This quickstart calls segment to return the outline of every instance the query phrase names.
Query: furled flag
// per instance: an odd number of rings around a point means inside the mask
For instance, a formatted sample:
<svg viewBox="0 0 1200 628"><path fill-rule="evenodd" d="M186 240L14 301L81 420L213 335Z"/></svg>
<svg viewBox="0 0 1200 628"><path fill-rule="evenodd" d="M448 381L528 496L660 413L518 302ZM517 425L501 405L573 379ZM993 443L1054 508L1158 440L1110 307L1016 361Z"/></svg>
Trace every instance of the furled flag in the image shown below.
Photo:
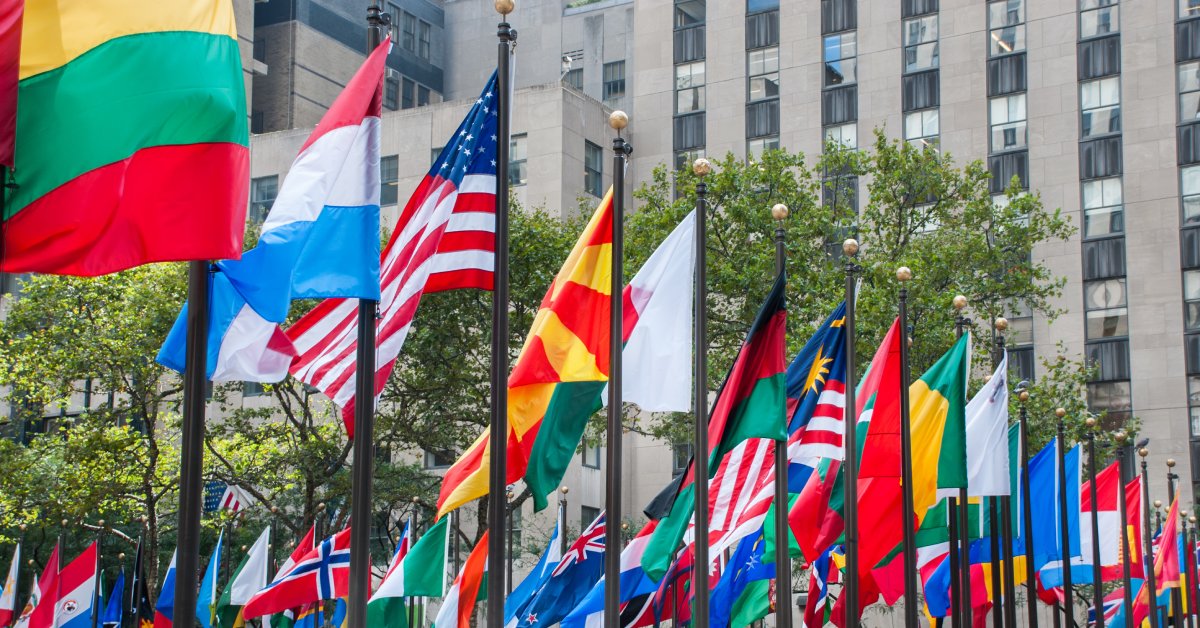
<svg viewBox="0 0 1200 628"><path fill-rule="evenodd" d="M139 538L132 574L130 589L131 590L130 605L126 612L132 619L132 628L152 628L154 621L155 610L150 600L149 589L145 576L145 557L144 540Z"/></svg>
<svg viewBox="0 0 1200 628"><path fill-rule="evenodd" d="M810 565L810 580L803 620L804 628L822 628L829 622L832 606L829 594L828 586L836 576L836 569L831 569L832 564L831 555L836 546L831 545L814 561Z"/></svg>
<svg viewBox="0 0 1200 628"><path fill-rule="evenodd" d="M1034 557L1040 580L1046 589L1063 587L1063 567L1065 559L1071 569L1072 581L1078 584L1091 583L1092 575L1090 556L1085 560L1081 553L1082 545L1080 538L1080 501L1081 447L1077 444L1063 454L1066 485L1059 483L1058 454L1052 447L1052 459L1041 463L1036 471L1032 459L1030 463L1030 488L1032 495L1030 502L1034 512ZM1062 512L1060 493L1065 490L1067 505L1066 516L1069 553L1065 553L1062 543ZM1050 445L1059 445L1059 441L1055 438ZM1049 468L1050 474L1045 473L1042 468Z"/></svg>
<svg viewBox="0 0 1200 628"><path fill-rule="evenodd" d="M1120 482L1118 462L1115 461L1096 475L1097 512L1102 579L1106 581L1122 578L1120 555L1121 537L1121 521L1119 515L1119 494ZM1081 552L1083 560L1090 569L1093 557L1091 481L1087 479L1081 487L1080 504L1081 509L1080 530Z"/></svg>
<svg viewBox="0 0 1200 628"><path fill-rule="evenodd" d="M55 607L54 622L55 628L93 628L94 601L96 590L98 555L97 543L93 542L74 560L61 570L58 582L58 602Z"/></svg>
<svg viewBox="0 0 1200 628"><path fill-rule="evenodd" d="M271 582L278 580L287 573L302 559L317 547L316 530L315 522L303 538L297 543L290 556L281 564ZM292 608L277 614L266 615L261 622L265 628L269 623L271 628L292 628L302 608Z"/></svg>
<svg viewBox="0 0 1200 628"><path fill-rule="evenodd" d="M163 578L158 597L156 601L153 628L171 628L174 620L174 606L176 571L176 564L178 552L178 548L176 548Z"/></svg>
<svg viewBox="0 0 1200 628"><path fill-rule="evenodd" d="M496 79L494 75L405 205L391 238L383 252L379 267L379 303L377 320L375 394L380 395L413 323L422 294L460 288L491 289L493 274L497 138ZM344 410L342 414L348 433L353 434L358 301L351 299L326 299L286 331L298 355L289 370L297 378L320 390Z"/></svg>
<svg viewBox="0 0 1200 628"><path fill-rule="evenodd" d="M223 531L219 536L208 563L206 571L201 581L195 609L196 616L203 628L214 628L219 590L217 579L220 574L220 566L222 558L223 536Z"/></svg>
<svg viewBox="0 0 1200 628"><path fill-rule="evenodd" d="M382 582L380 588L370 599L367 606L367 623L374 628L407 628L407 609L404 596L378 595L382 588ZM401 572L399 578L403 580L403 573L402 562L411 548L411 518L405 525L387 572L385 573L383 583L397 571Z"/></svg>
<svg viewBox="0 0 1200 628"><path fill-rule="evenodd" d="M56 605L58 600L60 569L60 549L57 542L40 576L32 589L27 603L15 624L15 628L52 628L54 624L54 617Z"/></svg>
<svg viewBox="0 0 1200 628"><path fill-rule="evenodd" d="M516 617L519 628L535 628L541 625L552 625L558 623L582 601L599 580L604 570L606 515L602 512L581 534L563 554L560 561L523 611L521 616Z"/></svg>
<svg viewBox="0 0 1200 628"><path fill-rule="evenodd" d="M966 455L969 496L994 496L1009 495L1008 426L1008 391L1007 370L1008 358L1006 353L988 381L967 404L965 411Z"/></svg>
<svg viewBox="0 0 1200 628"><path fill-rule="evenodd" d="M748 439L773 439L781 442L785 440L786 393L784 343L786 274L780 273L754 321L717 396L708 421L710 477L718 473L723 456ZM646 517L660 521L643 557L643 567L652 578L661 579L667 570L691 520L694 507L694 466L689 462L687 469L653 499L645 510ZM719 494L710 495L710 500L720 498Z"/></svg>
<svg viewBox="0 0 1200 628"><path fill-rule="evenodd" d="M789 485L790 492L800 493L806 484L810 473L823 460L844 460L845 368L845 303L843 302L830 314L788 366L786 377L787 384Z"/></svg>
<svg viewBox="0 0 1200 628"><path fill-rule="evenodd" d="M383 580L371 598L372 602L394 597L442 597L445 591L446 569L446 557L448 546L448 518L442 518L429 528L404 555L394 560Z"/></svg>
<svg viewBox="0 0 1200 628"><path fill-rule="evenodd" d="M241 254L249 181L248 118L233 6L229 0L199 0L170 8L145 0L90 0L86 2L24 2L24 11L19 75L13 182L4 212L2 272L36 272L90 276L115 272L150 262L234 258Z"/></svg>
<svg viewBox="0 0 1200 628"><path fill-rule="evenodd" d="M505 618L504 625L508 628L515 628L520 618L525 616L524 611L561 561L565 535L563 516L560 508L559 516L546 548L535 565L521 582L515 586L505 599Z"/></svg>
<svg viewBox="0 0 1200 628"><path fill-rule="evenodd" d="M610 300L604 290L611 276L611 190L596 210L546 294L509 380L510 422L507 471L510 483L523 478L530 489L537 511L548 505L546 496L557 488L582 436L588 418L600 408L608 373L608 327ZM625 288L624 337L632 343L624 349L633 361L665 351L678 352L683 329L661 327L678 318L686 303L670 297L676 293L675 282L690 284L692 276L682 273L693 264L689 247L684 246L692 217L686 218ZM488 436L485 431L446 473L439 497L439 515L487 493ZM624 400L648 408L688 409L682 389L691 390L677 372L665 370L661 363L635 365L627 359L625 368L654 377L624 394ZM650 334L639 340L633 336L644 321Z"/></svg>
<svg viewBox="0 0 1200 628"><path fill-rule="evenodd" d="M641 557L657 523L652 520L645 525L626 546L620 555L620 576L619 580L621 609L620 620L622 628L637 628L654 623L652 602L659 585L649 578L641 568ZM585 597L561 622L563 628L602 628L604 617L605 580L603 576Z"/></svg>
<svg viewBox="0 0 1200 628"><path fill-rule="evenodd" d="M299 607L307 603L344 597L348 594L349 586L350 536L352 528L348 527L323 542L295 563L288 571L250 598L243 609L243 618L248 619Z"/></svg>
<svg viewBox="0 0 1200 628"><path fill-rule="evenodd" d="M765 546L765 540L762 528L757 533L742 538L728 560L726 568L710 595L710 626L729 626L732 617L734 605L752 582L772 579L775 574L775 568L773 564L763 562Z"/></svg>
<svg viewBox="0 0 1200 628"><path fill-rule="evenodd" d="M268 584L268 573L270 561L270 527L266 527L235 571L217 604L217 616L219 628L235 628L245 623L241 615L241 610L252 596Z"/></svg>
<svg viewBox="0 0 1200 628"><path fill-rule="evenodd" d="M18 543L14 548L9 570L0 593L0 627L6 627L13 623L16 613L16 601L17 583L20 571L20 559L21 547Z"/></svg>
<svg viewBox="0 0 1200 628"><path fill-rule="evenodd" d="M379 299L380 125L382 77L391 40L385 40L367 59L329 109L299 152L263 225L258 244L239 259L220 261L210 279L207 377L213 381L278 382L285 377L296 351L280 327L286 320L292 299L336 297ZM158 354L158 362L181 373L184 366L187 308L186 303Z"/></svg>
<svg viewBox="0 0 1200 628"><path fill-rule="evenodd" d="M471 622L480 588L488 569L488 533L485 531L466 560L445 597L434 622L434 628L470 628Z"/></svg>
<svg viewBox="0 0 1200 628"><path fill-rule="evenodd" d="M106 604L99 623L106 628L110 627L118 628L122 625L123 619L123 609L125 577L123 569L119 574L108 597Z"/></svg>

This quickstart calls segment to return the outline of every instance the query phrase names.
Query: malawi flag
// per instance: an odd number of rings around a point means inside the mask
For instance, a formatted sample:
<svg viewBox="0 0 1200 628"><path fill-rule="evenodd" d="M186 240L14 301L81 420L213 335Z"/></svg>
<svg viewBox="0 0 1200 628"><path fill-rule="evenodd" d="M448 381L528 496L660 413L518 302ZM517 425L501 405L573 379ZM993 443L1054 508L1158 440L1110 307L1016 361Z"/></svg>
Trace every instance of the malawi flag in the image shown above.
<svg viewBox="0 0 1200 628"><path fill-rule="evenodd" d="M785 298L786 276L780 272L767 299L761 307L725 380L720 388L708 421L709 463L710 474L715 474L722 457L740 443L751 438L765 438L782 441L786 438L785 323L786 319ZM694 511L694 468L690 463L687 470L655 497L645 510L645 515L660 522L642 558L642 567L653 580L661 579L671 564L675 548L682 539Z"/></svg>
<svg viewBox="0 0 1200 628"><path fill-rule="evenodd" d="M25 2L22 28L15 141L14 188L3 211L3 272L40 272L92 276L114 272L150 262L240 257L248 196L249 159L246 99L231 0L71 0Z"/></svg>

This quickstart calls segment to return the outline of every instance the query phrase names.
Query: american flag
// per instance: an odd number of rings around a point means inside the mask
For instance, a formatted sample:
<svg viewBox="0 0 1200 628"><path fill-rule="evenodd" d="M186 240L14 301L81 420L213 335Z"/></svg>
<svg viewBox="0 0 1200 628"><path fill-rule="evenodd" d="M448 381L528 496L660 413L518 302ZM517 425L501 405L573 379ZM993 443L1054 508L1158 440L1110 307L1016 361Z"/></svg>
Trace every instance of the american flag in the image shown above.
<svg viewBox="0 0 1200 628"><path fill-rule="evenodd" d="M229 510L236 514L248 506L250 502L250 499L243 489L233 485L228 485L224 493L221 498L220 507L224 509Z"/></svg>
<svg viewBox="0 0 1200 628"><path fill-rule="evenodd" d="M392 237L382 255L375 388L376 396L382 391L413 322L422 294L460 288L492 289L493 276L498 124L496 79L495 74L406 204ZM286 331L298 354L289 369L294 377L320 390L342 407L347 429L352 435L357 339L357 299L326 299Z"/></svg>
<svg viewBox="0 0 1200 628"><path fill-rule="evenodd" d="M587 560L588 553L603 554L605 547L604 542L606 531L606 515L602 512L581 534L579 538L564 552L559 563L550 576L555 577L563 573L570 565Z"/></svg>
<svg viewBox="0 0 1200 628"><path fill-rule="evenodd" d="M757 531L764 521L774 496L774 455L775 441L770 439L752 438L740 443L724 458L709 483L709 534L710 556L715 557L725 550L735 545L740 539Z"/></svg>

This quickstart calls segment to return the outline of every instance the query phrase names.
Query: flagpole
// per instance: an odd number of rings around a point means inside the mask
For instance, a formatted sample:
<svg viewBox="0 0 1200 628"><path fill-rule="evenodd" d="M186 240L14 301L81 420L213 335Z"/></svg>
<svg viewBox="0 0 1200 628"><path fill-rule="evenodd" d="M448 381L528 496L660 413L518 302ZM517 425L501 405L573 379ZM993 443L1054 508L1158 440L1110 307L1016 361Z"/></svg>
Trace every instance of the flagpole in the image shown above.
<svg viewBox="0 0 1200 628"><path fill-rule="evenodd" d="M861 614L859 594L859 548L857 494L858 473L859 469L856 426L857 422L856 383L856 303L857 275L862 271L856 260L860 245L856 239L845 239L842 246L845 278L845 321L844 325L845 343L845 385L843 419L845 458L844 477L844 528L846 567L846 580L843 591L846 598L846 625L850 628L858 628ZM776 538L777 545L786 545L785 536Z"/></svg>
<svg viewBox="0 0 1200 628"><path fill-rule="evenodd" d="M1131 612L1133 595L1131 588L1131 550L1128 527L1129 523L1126 496L1126 485L1129 481L1127 476L1124 462L1128 454L1127 447L1128 435L1123 431L1118 431L1114 436L1117 446L1118 457L1119 493L1118 506L1120 525L1122 573L1123 589L1123 607L1127 614Z"/></svg>
<svg viewBox="0 0 1200 628"><path fill-rule="evenodd" d="M1184 545L1188 552L1187 563L1190 575L1187 595L1190 601L1189 606L1189 628L1194 625L1191 620L1194 614L1200 622L1200 610L1197 606L1200 602L1200 570L1196 562L1195 544L1200 541L1197 527L1197 519L1195 515L1189 515L1186 520L1192 524L1189 541Z"/></svg>
<svg viewBox="0 0 1200 628"><path fill-rule="evenodd" d="M93 580L92 613L91 612L92 624L92 628L98 628L100 612L99 605L101 603L100 594L101 576L100 572L101 554L106 521L102 519L98 521L98 527L95 541L97 548Z"/></svg>
<svg viewBox="0 0 1200 628"><path fill-rule="evenodd" d="M992 566L991 581L994 601L992 606L993 626L999 628L1005 626L1004 599L1011 596L1004 596L1003 578L1004 566L1000 549L1001 545L998 496L987 496L989 527L988 531L990 560ZM993 356L993 370L998 368L1003 358L1004 350L1004 339L1002 333L1008 327L1007 319L1000 317L993 321L992 330L992 343L995 348Z"/></svg>
<svg viewBox="0 0 1200 628"><path fill-rule="evenodd" d="M608 408L606 446L606 515L604 565L605 586L604 625L608 628L620 628L620 582L622 471L623 460L622 389L623 311L623 222L624 218L625 170L632 147L621 135L629 120L628 115L618 110L609 115L609 126L618 132L613 141L613 186L611 211L612 247L610 302L610 322Z"/></svg>
<svg viewBox="0 0 1200 628"><path fill-rule="evenodd" d="M568 506L567 495L569 491L568 487L564 485L560 489L561 496L559 502L558 522L556 526L558 530L559 552L560 556L567 551L567 546L565 530L565 524Z"/></svg>
<svg viewBox="0 0 1200 628"><path fill-rule="evenodd" d="M1152 533L1150 525L1150 514L1149 483L1146 457L1150 454L1146 447L1140 447L1137 453L1141 458L1141 469L1143 521L1144 552L1143 559L1146 575L1145 585L1149 589L1149 617L1152 628L1159 628L1159 621L1157 607L1157 593L1154 570L1154 557L1152 543Z"/></svg>
<svg viewBox="0 0 1200 628"><path fill-rule="evenodd" d="M1057 429L1058 483L1059 487L1058 494L1060 514L1060 523L1061 555L1063 574L1064 603L1066 616L1069 626L1074 626L1074 600L1072 576L1070 567L1071 563L1071 552L1068 525L1068 503L1065 461L1066 446L1065 437L1065 422L1066 410L1060 407L1056 409Z"/></svg>
<svg viewBox="0 0 1200 628"><path fill-rule="evenodd" d="M900 412L901 463L903 516L903 554L905 578L905 626L918 626L916 545L914 525L916 520L913 491L911 424L909 392L910 380L908 318L908 297L907 284L912 278L912 270L903 266L896 270L896 277L900 285L898 307L900 342ZM846 381L847 390L854 389L855 381ZM848 346L853 344L852 337L848 342ZM847 429L847 434L851 433L852 429Z"/></svg>
<svg viewBox="0 0 1200 628"><path fill-rule="evenodd" d="M1189 628L1193 626L1192 616L1194 609L1190 593L1192 577L1193 577L1189 562L1194 561L1194 557L1187 558L1192 553L1189 549L1190 543L1190 531L1188 527L1188 519L1186 515L1180 514L1180 523L1183 540L1183 551L1180 557L1182 582L1179 591L1180 599L1186 601L1187 608L1184 612L1183 605L1179 606L1185 625Z"/></svg>
<svg viewBox="0 0 1200 628"><path fill-rule="evenodd" d="M1034 628L1038 626L1036 583L1036 578L1032 532L1032 512L1028 504L1031 494L1029 472L1029 452L1027 403L1029 399L1028 384L1023 381L1018 386L1021 463L1021 475L1019 505L1022 517L1022 536L1024 543L1026 563L1026 575L1028 626Z"/></svg>
<svg viewBox="0 0 1200 628"><path fill-rule="evenodd" d="M696 176L695 238L694 349L694 405L693 476L694 496L693 591L709 592L708 579L709 550L708 545L709 526L708 515L708 438L707 357L708 341L707 336L706 211L706 198L707 186L703 178L711 172L711 164L707 159L701 158L694 161L693 171ZM707 626L709 618L709 595L695 595L694 615L698 626ZM678 613L678 604L672 613ZM673 623L678 623L677 616Z"/></svg>
<svg viewBox="0 0 1200 628"><path fill-rule="evenodd" d="M1012 519L1012 495L1002 495L999 499L1000 506L1001 548L1003 571L1003 580L1002 584L1004 613L1004 623L1009 628L1017 628L1015 597L1015 579ZM994 328L997 332L996 343L1003 359L1006 352L1006 340L1004 333L1010 327L1007 319L999 316L994 323Z"/></svg>
<svg viewBox="0 0 1200 628"><path fill-rule="evenodd" d="M1095 434L1097 422L1094 417L1088 416L1085 422L1088 429L1086 437L1088 442L1089 471L1090 483L1089 495L1091 503L1091 524L1093 575L1093 603L1095 610L1096 624L1097 628L1104 628L1103 594L1098 509L1098 490L1096 484L1096 467Z"/></svg>
<svg viewBox="0 0 1200 628"><path fill-rule="evenodd" d="M970 544L969 519L969 500L966 487L961 487L958 492L957 500L951 499L949 504L951 512L951 527L955 522L955 510L957 510L958 538L958 548L951 544L951 569L959 584L957 596L961 618L958 625L967 628L973 625L969 548ZM953 299L953 306L956 310L955 325L955 336L960 339L963 334L965 326L973 322L961 313L968 303L967 296L957 294ZM957 561L955 561L955 552L957 552ZM953 570L957 564L957 571Z"/></svg>
<svg viewBox="0 0 1200 628"><path fill-rule="evenodd" d="M210 265L207 260L189 261L186 352L185 356L183 412L180 449L179 501L177 535L176 582L173 608L192 609L196 607L199 582L199 553L203 491L202 465L207 387L207 339L209 323ZM194 628L196 620L195 612L181 612L175 618L173 628Z"/></svg>
<svg viewBox="0 0 1200 628"><path fill-rule="evenodd" d="M509 182L511 83L511 47L517 36L506 19L514 8L514 0L494 0L494 8L501 17L497 33L497 147L494 284L492 299L491 396L489 446L488 541L488 563L498 567L506 561L505 533L507 526L507 511L504 489L507 485L508 401L507 379L509 370L509 316ZM487 628L502 628L504 623L504 602L506 586L503 568L491 569L487 581Z"/></svg>
<svg viewBox="0 0 1200 628"><path fill-rule="evenodd" d="M792 628L791 589L791 564L788 539L790 534L788 523L789 489L788 484L788 470L789 466L787 449L788 441L786 435L783 441L775 443L774 459L775 469L775 505L774 522L776 545L775 549L776 607L776 628ZM775 236L775 265L777 275L785 272L786 264L785 221L790 211L785 204L779 203L772 207L771 214L776 223ZM785 435L790 417L784 416Z"/></svg>
<svg viewBox="0 0 1200 628"><path fill-rule="evenodd" d="M373 521L372 504L374 468L374 436L377 300L359 299L357 314L357 333L352 471L349 594L347 602L348 628L366 628L367 605L371 587L371 573L370 540ZM380 45L387 18L376 0L371 0L367 10L367 55Z"/></svg>
<svg viewBox="0 0 1200 628"><path fill-rule="evenodd" d="M1170 613L1173 618L1173 624L1177 627L1181 625L1181 591L1179 587L1172 587L1172 603ZM1172 458L1168 458L1165 463L1168 468L1167 476L1168 484L1168 504L1173 503L1175 499L1175 481L1179 478L1173 471L1176 461ZM1173 539L1172 542L1178 543L1178 539ZM1168 542L1165 538L1162 542Z"/></svg>

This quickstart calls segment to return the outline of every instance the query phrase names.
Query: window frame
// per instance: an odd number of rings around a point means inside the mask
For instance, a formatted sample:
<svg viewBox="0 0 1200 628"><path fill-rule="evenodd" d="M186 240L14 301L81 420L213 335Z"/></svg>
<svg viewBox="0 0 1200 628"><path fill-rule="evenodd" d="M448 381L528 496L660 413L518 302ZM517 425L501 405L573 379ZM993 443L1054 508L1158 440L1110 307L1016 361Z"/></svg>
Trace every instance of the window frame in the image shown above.
<svg viewBox="0 0 1200 628"><path fill-rule="evenodd" d="M823 144L827 144L832 141L848 149L858 149L857 122L851 122L843 124L823 126ZM845 142L845 130L848 126L853 129L853 141L850 143ZM836 133L836 137L832 136Z"/></svg>
<svg viewBox="0 0 1200 628"><path fill-rule="evenodd" d="M526 185L528 181L528 137L527 133L518 133L510 135L510 144L508 182L510 187L517 187ZM513 179L516 174L517 178Z"/></svg>
<svg viewBox="0 0 1200 628"><path fill-rule="evenodd" d="M1120 6L1118 0L1080 0L1078 15L1078 33L1079 41L1087 41L1093 39L1105 37L1120 33ZM1098 16L1107 13L1114 17L1109 19L1110 29L1102 31L1098 28L1101 22L1098 18L1095 23L1096 30L1085 35L1085 23L1089 16L1093 15Z"/></svg>
<svg viewBox="0 0 1200 628"><path fill-rule="evenodd" d="M992 97L988 99L989 133L989 150L992 155L1028 149L1028 103L1026 91ZM1021 103L1020 108L1020 118L1008 117L1001 123L996 120L997 102L1002 101L1009 103L1019 99ZM1020 130L1020 139L1015 145L998 147L995 140L997 131L1004 132L1008 128ZM1004 111L1011 117L1013 109L1012 104L1006 104Z"/></svg>
<svg viewBox="0 0 1200 628"><path fill-rule="evenodd" d="M905 112L903 116L903 130L904 139L915 147L920 148L929 147L937 150L940 145L940 108L935 107ZM920 135L909 135L909 119L920 116ZM937 128L934 134L926 133L930 118Z"/></svg>
<svg viewBox="0 0 1200 628"><path fill-rule="evenodd" d="M850 30L827 34L822 37L822 58L823 70L822 85L823 89L827 89L857 84L857 30ZM831 71L837 71L843 63L851 71L839 73L843 80L839 82L830 82ZM842 40L847 37L852 38L853 55L843 56L847 44ZM839 56L832 58L829 53L834 49L830 45L831 39L837 39L836 49ZM847 74L851 75L850 79L846 78Z"/></svg>
<svg viewBox="0 0 1200 628"><path fill-rule="evenodd" d="M1106 342L1129 338L1129 313L1128 284L1125 276L1119 276L1092 280L1083 282L1085 325L1085 341L1090 344L1098 342ZM1090 302L1090 288L1103 284L1121 284L1121 300L1119 304L1105 307L1094 307ZM1116 318L1113 333L1103 333L1108 324L1107 319ZM1102 333L1093 336L1093 320L1097 321ZM1124 333L1116 333L1123 329Z"/></svg>
<svg viewBox="0 0 1200 628"><path fill-rule="evenodd" d="M398 204L399 197L398 192L399 171L398 154L396 155L386 155L380 157L380 207L385 207ZM392 171L390 181L388 173L389 169Z"/></svg>
<svg viewBox="0 0 1200 628"><path fill-rule="evenodd" d="M415 53L416 49L416 35L418 18L414 15L404 10L402 17L401 46L404 50Z"/></svg>
<svg viewBox="0 0 1200 628"><path fill-rule="evenodd" d="M1125 233L1124 224L1123 178L1118 176L1106 177L1081 181L1080 194L1080 202L1082 218L1081 238L1086 241L1120 236ZM1093 233L1090 228L1090 222L1091 214L1108 214L1110 223L1114 222L1113 214L1117 214L1115 222L1119 222L1119 229L1114 230L1110 227L1105 233ZM1098 190L1100 192L1098 202L1089 204L1089 190ZM1112 204L1111 187L1116 187L1116 202Z"/></svg>
<svg viewBox="0 0 1200 628"><path fill-rule="evenodd" d="M773 45L746 51L747 103L759 102L779 98L780 82L780 45ZM755 96L755 81L761 81L762 86L759 91L764 95ZM758 73L754 73L753 68L756 63L761 63L763 67ZM773 70L770 66L772 57L767 56L770 51L774 51L773 64ZM770 85L774 85L774 93L770 93ZM761 56L761 60L755 61L754 56ZM774 81L770 80L773 75Z"/></svg>
<svg viewBox="0 0 1200 628"><path fill-rule="evenodd" d="M1200 122L1200 60L1191 60L1176 64L1177 94L1177 124L1188 124ZM1184 96L1195 98L1195 116L1189 119L1184 119ZM1183 80L1184 68L1190 66L1194 67L1193 74L1196 78L1194 85L1191 89L1185 89Z"/></svg>
<svg viewBox="0 0 1200 628"><path fill-rule="evenodd" d="M603 198L604 193L603 184L603 171L604 151L600 146L585 139L584 156L584 188L586 192L598 198ZM589 163L595 161L595 166ZM596 158L592 159L593 154Z"/></svg>
<svg viewBox="0 0 1200 628"><path fill-rule="evenodd" d="M625 60L619 60L603 64L602 71L602 100L606 103L611 103L626 96L626 83ZM619 68L619 77L615 76Z"/></svg>
<svg viewBox="0 0 1200 628"><path fill-rule="evenodd" d="M940 17L938 13L932 13L905 19L901 21L902 29L901 41L902 51L903 74L914 74L940 68ZM920 38L914 43L910 43L910 37L914 32L911 27L919 23L933 23L931 39L925 39L926 33L926 28L917 29ZM920 57L918 50L931 47L932 51L929 65L916 65ZM911 62L909 54L914 52L918 52Z"/></svg>
<svg viewBox="0 0 1200 628"><path fill-rule="evenodd" d="M1079 134L1080 141L1119 135L1122 131L1122 105L1121 82L1119 74L1079 82L1079 101L1080 119ZM1089 125L1085 124L1086 117L1105 110L1115 110L1115 116L1109 116L1110 127L1114 118L1118 129L1101 132L1085 133ZM1085 106L1085 90L1096 85L1096 94L1100 103L1089 108ZM1104 96L1106 91L1104 84L1116 84L1115 94L1116 98L1115 102L1105 103Z"/></svg>
<svg viewBox="0 0 1200 628"><path fill-rule="evenodd" d="M586 442L581 445L581 466L585 468L598 470L602 468L603 453L601 445L590 446Z"/></svg>
<svg viewBox="0 0 1200 628"><path fill-rule="evenodd" d="M424 20L418 20L417 35L417 56L422 59L427 60L431 59L431 37L432 25Z"/></svg>
<svg viewBox="0 0 1200 628"><path fill-rule="evenodd" d="M1026 5L1023 0L992 0L987 3L987 16L988 58L995 58L1023 52L1027 49ZM993 7L1003 4L1010 5L1014 2L1019 3L1019 20L1013 23L993 24ZM1003 50L1002 40L996 37L995 33L1004 31L1012 28L1015 35L1013 39L1013 49Z"/></svg>
<svg viewBox="0 0 1200 628"><path fill-rule="evenodd" d="M687 115L706 111L706 60L699 60L675 64L673 72L674 80L674 116ZM680 109L680 94L691 93L693 103L698 103L698 108L684 110ZM687 67L686 77L688 82L686 87L681 87L680 69ZM695 72L695 66L700 66L700 73ZM695 83L697 76L700 76L700 84Z"/></svg>
<svg viewBox="0 0 1200 628"><path fill-rule="evenodd" d="M249 206L247 214L247 225L262 225L265 221L275 200L278 196L280 176L276 175L265 176L252 178L250 182ZM260 194L259 186L265 185L269 182L275 190L269 198Z"/></svg>

